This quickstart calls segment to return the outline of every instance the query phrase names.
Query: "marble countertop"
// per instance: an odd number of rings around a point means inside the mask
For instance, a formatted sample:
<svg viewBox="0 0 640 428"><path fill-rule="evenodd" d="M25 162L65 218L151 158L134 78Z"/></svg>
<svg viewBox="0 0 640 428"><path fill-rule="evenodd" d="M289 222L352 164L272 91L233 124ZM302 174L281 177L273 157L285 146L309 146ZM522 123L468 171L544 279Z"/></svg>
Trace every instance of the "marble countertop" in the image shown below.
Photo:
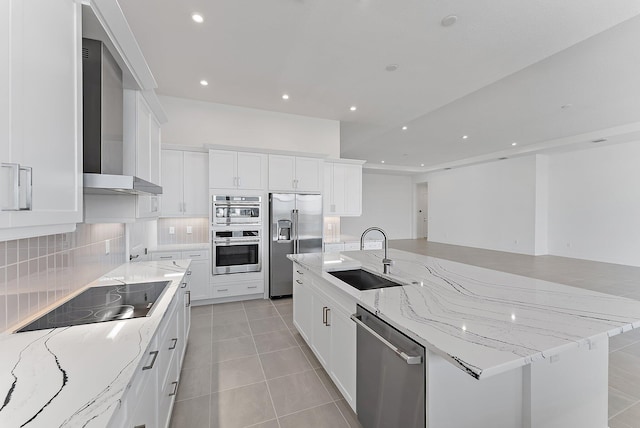
<svg viewBox="0 0 640 428"><path fill-rule="evenodd" d="M0 427L105 427L116 409L167 309L180 285L181 280L189 265L189 260L127 263L89 284L75 295L88 287L112 285L135 282L172 280L167 289L149 317L11 334L5 333L0 335ZM43 314L39 313L23 323L25 325Z"/></svg>
<svg viewBox="0 0 640 428"><path fill-rule="evenodd" d="M180 244L162 244L158 245L154 248L151 248L147 251L151 252L170 251L180 251L203 250L209 250L211 244L207 242L202 243Z"/></svg>
<svg viewBox="0 0 640 428"><path fill-rule="evenodd" d="M395 263L388 278L406 285L375 290L359 291L326 272L361 268L382 275L382 251L364 251L328 254L319 253L291 255L290 259L313 272L355 298L357 302L417 341L445 358L475 378L482 379L557 355L567 350L590 345L594 341L613 336L640 326L640 301L633 300L550 282L397 250L389 250L389 256Z"/></svg>

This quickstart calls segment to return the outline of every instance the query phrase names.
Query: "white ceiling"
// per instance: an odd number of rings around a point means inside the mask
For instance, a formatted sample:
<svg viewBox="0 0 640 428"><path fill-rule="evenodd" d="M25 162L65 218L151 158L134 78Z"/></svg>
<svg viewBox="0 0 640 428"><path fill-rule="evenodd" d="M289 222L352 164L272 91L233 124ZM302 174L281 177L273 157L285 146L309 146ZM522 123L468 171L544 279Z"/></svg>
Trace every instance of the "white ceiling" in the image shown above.
<svg viewBox="0 0 640 428"><path fill-rule="evenodd" d="M466 0L452 1L430 0L190 0L119 0L123 10L157 80L161 94L276 111L341 120L341 156L410 167L430 167L504 151L515 154L546 141L593 132L640 121L640 0ZM456 25L444 28L439 22L450 13L459 16ZM203 25L191 21L193 11L205 16ZM397 72L384 71L387 64L399 64ZM209 81L209 87L199 85L201 78ZM288 101L281 100L282 93L291 95ZM349 109L353 104L359 108L353 113Z"/></svg>

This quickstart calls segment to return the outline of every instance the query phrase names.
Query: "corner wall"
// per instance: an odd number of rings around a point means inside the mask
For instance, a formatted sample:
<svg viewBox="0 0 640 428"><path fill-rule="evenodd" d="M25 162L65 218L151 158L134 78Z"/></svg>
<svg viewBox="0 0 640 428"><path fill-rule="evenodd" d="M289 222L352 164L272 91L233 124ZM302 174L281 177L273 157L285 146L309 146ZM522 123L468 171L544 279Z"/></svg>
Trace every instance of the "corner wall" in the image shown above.
<svg viewBox="0 0 640 428"><path fill-rule="evenodd" d="M159 96L168 118L168 122L162 126L162 141L166 144L186 145L190 146L221 145L263 149L326 154L330 157L340 158L340 122L335 120L321 119L276 112L166 96Z"/></svg>

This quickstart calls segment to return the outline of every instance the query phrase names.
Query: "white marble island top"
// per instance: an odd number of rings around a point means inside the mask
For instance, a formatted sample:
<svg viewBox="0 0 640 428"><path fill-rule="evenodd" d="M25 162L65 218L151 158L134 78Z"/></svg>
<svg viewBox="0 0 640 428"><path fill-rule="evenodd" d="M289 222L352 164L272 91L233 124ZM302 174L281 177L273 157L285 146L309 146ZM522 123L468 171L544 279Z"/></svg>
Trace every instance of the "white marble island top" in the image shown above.
<svg viewBox="0 0 640 428"><path fill-rule="evenodd" d="M335 254L301 254L288 257L355 298L358 303L476 378L482 379L557 355L567 350L586 346L607 336L613 336L640 326L640 302L628 299L535 279L397 250L389 250L389 256L395 263L388 278L407 285L360 292L326 272L362 268L382 275L382 251L357 251Z"/></svg>
<svg viewBox="0 0 640 428"><path fill-rule="evenodd" d="M130 381L178 288L181 280L189 265L189 260L127 263L105 275L87 286L102 286L136 282L171 281L149 316L131 319L11 334L11 332L0 334L0 427L105 427L116 409Z"/></svg>

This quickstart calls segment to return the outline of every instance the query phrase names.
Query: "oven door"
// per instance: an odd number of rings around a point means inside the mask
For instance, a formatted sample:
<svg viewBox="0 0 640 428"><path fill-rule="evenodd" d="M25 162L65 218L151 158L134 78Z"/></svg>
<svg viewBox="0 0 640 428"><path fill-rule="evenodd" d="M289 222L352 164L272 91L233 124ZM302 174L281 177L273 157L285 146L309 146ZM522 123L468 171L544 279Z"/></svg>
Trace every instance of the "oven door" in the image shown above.
<svg viewBox="0 0 640 428"><path fill-rule="evenodd" d="M214 216L213 221L215 226L242 225L248 225L253 224L257 225L261 224L260 211L260 206L255 204L214 203L213 210Z"/></svg>
<svg viewBox="0 0 640 428"><path fill-rule="evenodd" d="M212 274L216 275L236 273L255 272L261 271L261 258L260 239L240 240L226 239L228 240L214 240L213 244L212 259Z"/></svg>

